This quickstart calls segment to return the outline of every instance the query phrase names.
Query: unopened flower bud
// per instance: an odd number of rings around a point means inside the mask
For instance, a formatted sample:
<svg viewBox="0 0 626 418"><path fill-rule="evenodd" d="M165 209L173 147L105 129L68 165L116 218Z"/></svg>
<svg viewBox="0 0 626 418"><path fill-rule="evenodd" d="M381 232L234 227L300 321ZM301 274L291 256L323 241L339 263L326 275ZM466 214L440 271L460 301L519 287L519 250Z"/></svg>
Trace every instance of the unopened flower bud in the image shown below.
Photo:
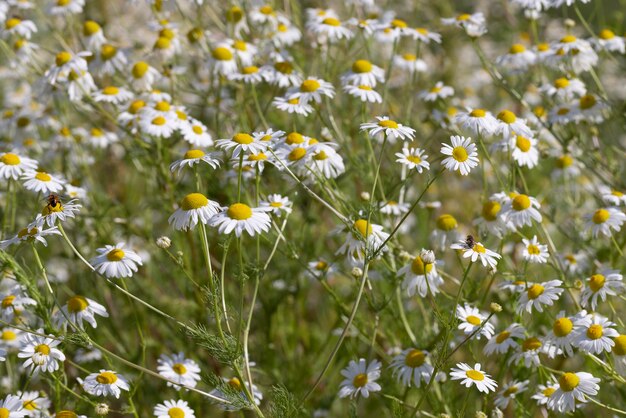
<svg viewBox="0 0 626 418"><path fill-rule="evenodd" d="M411 254L404 250L400 252L399 255L400 260L404 263L408 262L412 258Z"/></svg>
<svg viewBox="0 0 626 418"><path fill-rule="evenodd" d="M362 277L363 273L363 271L361 268L357 267L353 267L351 271L351 275L355 278L359 278Z"/></svg>
<svg viewBox="0 0 626 418"><path fill-rule="evenodd" d="M363 201L369 201L371 196L370 193L366 192L361 192L360 197Z"/></svg>
<svg viewBox="0 0 626 418"><path fill-rule="evenodd" d="M580 279L576 279L574 283L574 287L577 289L581 289L583 287L583 283Z"/></svg>
<svg viewBox="0 0 626 418"><path fill-rule="evenodd" d="M496 313L498 313L502 311L502 306L499 304L494 302L490 304L490 308L491 312Z"/></svg>
<svg viewBox="0 0 626 418"><path fill-rule="evenodd" d="M572 19L565 19L564 24L565 26L569 28L573 28L576 24L576 22Z"/></svg>
<svg viewBox="0 0 626 418"><path fill-rule="evenodd" d="M481 411L476 411L475 416L475 418L488 418L488 416L484 413Z"/></svg>
<svg viewBox="0 0 626 418"><path fill-rule="evenodd" d="M503 412L499 409L498 408L494 408L491 413L491 418L503 418L504 416Z"/></svg>
<svg viewBox="0 0 626 418"><path fill-rule="evenodd" d="M434 252L431 250L422 249L420 253L420 257L424 264L431 264L435 263L436 259Z"/></svg>
<svg viewBox="0 0 626 418"><path fill-rule="evenodd" d="M156 239L156 244L159 248L166 249L170 247L171 245L171 239L165 236L162 236Z"/></svg>
<svg viewBox="0 0 626 418"><path fill-rule="evenodd" d="M109 407L107 404L103 403L100 403L96 405L95 409L95 413L99 416L103 416L108 415L109 411Z"/></svg>

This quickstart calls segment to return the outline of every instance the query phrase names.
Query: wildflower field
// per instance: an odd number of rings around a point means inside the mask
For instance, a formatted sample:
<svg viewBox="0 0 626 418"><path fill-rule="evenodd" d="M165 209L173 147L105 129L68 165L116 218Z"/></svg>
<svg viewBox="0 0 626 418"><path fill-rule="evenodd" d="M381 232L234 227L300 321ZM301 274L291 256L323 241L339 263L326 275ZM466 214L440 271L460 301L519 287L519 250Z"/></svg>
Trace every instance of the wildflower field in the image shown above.
<svg viewBox="0 0 626 418"><path fill-rule="evenodd" d="M626 201L626 2L622 0L272 0L0 0L0 418L161 417L471 417L626 416L626 289L624 285Z"/></svg>

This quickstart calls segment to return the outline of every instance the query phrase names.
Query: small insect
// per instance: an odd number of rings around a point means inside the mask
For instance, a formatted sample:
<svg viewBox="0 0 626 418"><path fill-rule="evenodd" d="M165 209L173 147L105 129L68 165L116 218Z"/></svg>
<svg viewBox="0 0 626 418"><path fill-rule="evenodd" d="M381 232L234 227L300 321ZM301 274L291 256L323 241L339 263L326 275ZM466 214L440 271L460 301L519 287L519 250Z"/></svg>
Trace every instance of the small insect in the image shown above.
<svg viewBox="0 0 626 418"><path fill-rule="evenodd" d="M465 242L466 246L470 249L472 249L474 246L476 242L473 236L471 235L467 235Z"/></svg>
<svg viewBox="0 0 626 418"><path fill-rule="evenodd" d="M61 201L58 195L54 194L50 194L46 199L47 203L49 207L54 208L61 204Z"/></svg>

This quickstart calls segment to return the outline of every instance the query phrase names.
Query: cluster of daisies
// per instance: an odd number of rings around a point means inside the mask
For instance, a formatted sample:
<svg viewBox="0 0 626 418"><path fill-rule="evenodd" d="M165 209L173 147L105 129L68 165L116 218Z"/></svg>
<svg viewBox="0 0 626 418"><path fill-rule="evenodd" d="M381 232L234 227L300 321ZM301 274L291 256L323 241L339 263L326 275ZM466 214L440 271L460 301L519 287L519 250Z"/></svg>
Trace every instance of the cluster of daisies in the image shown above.
<svg viewBox="0 0 626 418"><path fill-rule="evenodd" d="M438 407L431 397L468 400L471 393L484 397L483 408L500 417L533 401L544 414L606 409L626 415L603 391L619 393L626 378L626 333L620 310L626 297L622 273L626 198L618 159L625 155L618 104L625 94L604 87L620 85L626 42L616 26L594 28L579 9L591 0L509 0L509 11L533 33L503 47L488 36L499 20L485 10L428 20L436 31L401 18L416 16L386 9L373 0L350 0L334 8L286 8L258 1L222 4L202 0L109 2L116 21L106 16L109 4L79 0L5 0L0 3L2 110L0 118L0 185L2 201L0 319L1 418L42 417L79 418L88 404L97 415L148 411L158 418L194 418L208 413L193 406L203 401L229 412L247 408L258 414L267 402L261 383L277 374L249 360L260 331L252 327L260 280L280 275L268 288L291 296L316 291L318 281L342 308L338 333L339 340L314 386L300 401L304 405L319 383L332 379L327 371L354 331L371 344L367 350L350 343L350 360L313 415L329 416L333 396L375 402L379 391L413 411ZM116 340L102 346L93 330L120 333L128 327L104 284L127 296L144 350L139 306L178 326L183 323L137 290L156 271L158 281L184 275L199 289L183 303L203 305L201 292L220 302L202 321L244 351L227 369L212 367L185 341L185 351L160 346L158 358L138 354L135 375L116 361ZM147 223L109 215L105 200L114 206L136 199L159 202ZM177 395L148 405L133 405L133 397L149 377ZM257 243L256 287L248 307L248 257L241 245L252 237ZM343 321L342 277L356 286L352 316ZM187 247L193 263L202 251L209 271L209 292L193 279L203 267L187 265ZM309 352L297 353L318 358L300 381L312 381L327 352ZM451 66L454 41L467 72L454 68L452 78L439 71ZM553 25L553 8L577 14L582 26L569 19ZM239 335L229 335L234 303L241 305ZM505 105L488 105L489 89L510 96ZM373 338L365 319L364 299L376 313ZM292 260L309 280L295 287L293 277ZM238 299L231 302L229 278L238 274ZM156 231L158 253L150 253L145 236ZM205 390L201 374L220 374L217 382ZM156 340L173 330L154 326ZM306 234L324 248L316 255ZM221 254L220 276L212 269ZM281 345L268 341L272 354ZM327 225L338 223L325 237ZM309 299L326 306L321 297Z"/></svg>

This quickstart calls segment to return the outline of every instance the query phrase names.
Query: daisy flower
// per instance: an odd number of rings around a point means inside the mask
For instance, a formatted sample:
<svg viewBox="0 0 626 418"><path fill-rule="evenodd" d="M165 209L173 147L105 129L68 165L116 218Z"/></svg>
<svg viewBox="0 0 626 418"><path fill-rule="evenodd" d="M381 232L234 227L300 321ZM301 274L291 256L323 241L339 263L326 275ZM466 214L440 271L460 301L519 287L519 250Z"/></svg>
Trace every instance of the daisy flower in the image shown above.
<svg viewBox="0 0 626 418"><path fill-rule="evenodd" d="M4 21L4 28L0 30L0 35L5 39L11 36L17 36L21 38L30 39L33 33L37 33L37 28L35 24L30 20L23 20L17 17L13 17Z"/></svg>
<svg viewBox="0 0 626 418"><path fill-rule="evenodd" d="M343 254L354 257L360 260L362 259L366 250L371 251L378 251L390 234L383 231L383 226L369 222L365 219L357 219L353 224L351 229L347 230L346 235L346 239L343 245L337 250L336 255Z"/></svg>
<svg viewBox="0 0 626 418"><path fill-rule="evenodd" d="M15 153L7 152L0 155L0 178L7 179L11 178L16 181L17 179L27 172L32 172L36 170L38 165L38 161L25 157L21 156Z"/></svg>
<svg viewBox="0 0 626 418"><path fill-rule="evenodd" d="M518 363L523 364L525 368L537 367L541 364L539 354L548 354L552 359L557 353L560 354L560 351L555 347L550 344L548 340L544 340L536 337L531 337L524 339L520 347L517 347L516 351L511 356L508 361L509 366Z"/></svg>
<svg viewBox="0 0 626 418"><path fill-rule="evenodd" d="M210 153L206 154L201 150L193 149L186 152L181 160L176 161L170 165L170 171L173 172L177 170L179 175L185 167L193 168L194 165L203 162L215 169L220 166L220 161L215 155Z"/></svg>
<svg viewBox="0 0 626 418"><path fill-rule="evenodd" d="M403 214L407 213L410 207L408 203L400 203L394 200L390 200L386 202L381 202L380 213L387 215L394 216L400 216Z"/></svg>
<svg viewBox="0 0 626 418"><path fill-rule="evenodd" d="M514 226L520 228L526 226L531 226L533 220L537 222L541 223L542 217L538 210L541 206L536 198L523 194L515 194L513 198L509 200L504 204L502 216Z"/></svg>
<svg viewBox="0 0 626 418"><path fill-rule="evenodd" d="M591 310L595 311L599 297L602 301L606 301L607 295L615 296L621 293L624 288L623 278L618 270L605 270L600 273L595 274L586 280L587 284L581 293L581 306L584 307L590 306Z"/></svg>
<svg viewBox="0 0 626 418"><path fill-rule="evenodd" d="M612 351L615 369L620 375L625 376L626 374L626 335L620 335L614 338L615 345L612 347Z"/></svg>
<svg viewBox="0 0 626 418"><path fill-rule="evenodd" d="M524 119L520 119L511 111L506 109L499 112L496 117L498 124L495 133L500 134L506 139L507 139L514 135L521 135L527 137L532 137L532 131L527 125Z"/></svg>
<svg viewBox="0 0 626 418"><path fill-rule="evenodd" d="M27 414L29 416L40 418L46 417L48 408L51 406L51 402L45 395L43 396L37 391L32 391L24 392L18 391L17 394L22 402L23 409Z"/></svg>
<svg viewBox="0 0 626 418"><path fill-rule="evenodd" d="M554 302L560 298L560 296L564 289L561 286L563 281L557 280L552 280L547 282L530 284L525 291L521 293L518 302L517 311L520 313L525 310L530 313L533 307L539 312L543 312L543 306L552 306Z"/></svg>
<svg viewBox="0 0 626 418"><path fill-rule="evenodd" d="M82 34L85 40L86 45L89 50L96 50L100 49L103 44L107 42L106 38L100 25L96 22L92 20L88 20L84 22Z"/></svg>
<svg viewBox="0 0 626 418"><path fill-rule="evenodd" d="M110 370L101 369L99 373L93 373L88 375L81 383L84 390L89 394L96 396L107 396L111 395L119 399L122 390L129 391L130 387L128 382L122 375Z"/></svg>
<svg viewBox="0 0 626 418"><path fill-rule="evenodd" d="M623 54L626 52L626 42L623 37L616 36L614 32L609 29L602 29L598 34L598 38L594 40L597 47L597 49L603 49L608 51L615 52Z"/></svg>
<svg viewBox="0 0 626 418"><path fill-rule="evenodd" d="M398 139L406 140L407 139L412 141L414 139L415 131L414 129L400 124L386 116L377 116L378 122L368 122L360 124L360 131L367 131L370 136L380 140L383 135L393 143Z"/></svg>
<svg viewBox="0 0 626 418"><path fill-rule="evenodd" d="M492 196L488 201L484 203L482 209L480 218L475 219L473 223L478 226L480 231L485 231L496 236L496 237L501 238L508 228L508 223L502 218L501 211L502 207L500 202Z"/></svg>
<svg viewBox="0 0 626 418"><path fill-rule="evenodd" d="M595 377L589 373L583 372L565 372L558 380L558 387L555 392L551 395L547 404L549 409L565 413L576 409L576 402L585 403L588 396L595 396L598 392L600 379Z"/></svg>
<svg viewBox="0 0 626 418"><path fill-rule="evenodd" d="M358 363L352 360L346 368L340 372L345 378L340 385L339 396L341 398L349 397L353 398L358 396L359 394L368 399L370 393L380 391L382 387L375 381L381 376L381 363L375 359L368 365L365 359L360 359Z"/></svg>
<svg viewBox="0 0 626 418"><path fill-rule="evenodd" d="M98 128L92 128L89 133L87 140L92 146L99 148L105 148L111 144L119 140L118 136L113 132L107 132L102 130Z"/></svg>
<svg viewBox="0 0 626 418"><path fill-rule="evenodd" d="M611 205L618 206L622 205L626 205L626 194L621 191L611 188L607 186L599 186L599 192L603 201Z"/></svg>
<svg viewBox="0 0 626 418"><path fill-rule="evenodd" d="M317 260L309 262L307 265L307 269L305 273L312 279L319 279L320 277L324 277L336 271L336 267L333 265L322 259Z"/></svg>
<svg viewBox="0 0 626 418"><path fill-rule="evenodd" d="M104 306L92 300L80 295L75 295L67 300L66 304L62 306L60 311L55 312L53 319L56 327L66 329L68 320L82 329L84 330L83 321L87 322L94 328L98 327L95 317L97 315L104 317L108 317L109 315Z"/></svg>
<svg viewBox="0 0 626 418"><path fill-rule="evenodd" d="M225 44L221 44L211 50L211 56L209 62L210 67L212 68L212 72L217 75L222 75L227 77L232 74L236 73L237 69L237 63L235 59L235 55L233 49L229 46Z"/></svg>
<svg viewBox="0 0 626 418"><path fill-rule="evenodd" d="M41 229L42 229L45 223L50 227L54 227L56 225L57 221L64 222L70 218L74 218L76 213L80 212L81 205L75 203L78 199L73 199L64 204L59 198L55 199L48 199L48 202L40 214L37 215L35 220L29 225L29 228L35 227ZM69 184L65 186L68 188Z"/></svg>
<svg viewBox="0 0 626 418"><path fill-rule="evenodd" d="M411 75L415 73L423 72L427 71L428 67L425 61L418 58L415 54L409 53L404 53L399 55L395 55L393 59L394 66L404 71L409 73Z"/></svg>
<svg viewBox="0 0 626 418"><path fill-rule="evenodd" d="M472 369L467 363L458 363L456 368L452 368L450 374L452 380L461 380L461 384L467 388L474 386L481 392L487 394L491 391L495 391L498 385L490 376L483 371L481 371L481 365L477 362Z"/></svg>
<svg viewBox="0 0 626 418"><path fill-rule="evenodd" d="M56 2L52 3L48 9L48 13L51 15L55 15L64 16L74 14L78 14L82 12L85 4L85 0L57 0Z"/></svg>
<svg viewBox="0 0 626 418"><path fill-rule="evenodd" d="M287 92L286 96L290 99L299 98L300 102L304 104L307 104L312 101L319 103L321 103L323 95L329 98L333 98L335 94L334 88L332 84L319 78L313 77L309 77L301 82L299 86L290 88Z"/></svg>
<svg viewBox="0 0 626 418"><path fill-rule="evenodd" d="M357 98L363 102L372 103L382 103L382 96L377 92L370 86L364 85L347 85L342 89L351 96Z"/></svg>
<svg viewBox="0 0 626 418"><path fill-rule="evenodd" d="M488 356L490 356L494 353L503 354L507 352L510 348L518 348L519 345L515 338L522 339L525 335L525 331L524 327L517 323L513 323L503 331L491 337L483 349L483 353Z"/></svg>
<svg viewBox="0 0 626 418"><path fill-rule="evenodd" d="M478 108L464 112L458 112L455 116L455 122L462 127L470 130L477 135L485 137L495 134L498 128L498 120L489 112L483 109Z"/></svg>
<svg viewBox="0 0 626 418"><path fill-rule="evenodd" d="M536 62L536 54L531 50L526 49L524 45L518 43L512 45L509 49L508 53L497 57L495 61L498 65L505 67L514 72L523 72Z"/></svg>
<svg viewBox="0 0 626 418"><path fill-rule="evenodd" d="M98 248L96 251L99 255L92 259L90 263L98 273L108 278L117 278L132 277L134 273L138 271L138 265L142 265L141 257L135 252L124 248L125 244L122 242L115 245L107 245L103 248Z"/></svg>
<svg viewBox="0 0 626 418"><path fill-rule="evenodd" d="M547 245L539 243L536 235L530 240L526 239L522 239L524 246L523 254L523 259L531 263L537 263L542 264L547 262L549 255Z"/></svg>
<svg viewBox="0 0 626 418"><path fill-rule="evenodd" d="M151 136L165 138L170 138L177 128L177 122L174 120L161 115L157 115L146 112L139 118L139 126L142 132Z"/></svg>
<svg viewBox="0 0 626 418"><path fill-rule="evenodd" d="M427 161L428 155L425 155L425 151L419 148L413 148L403 147L401 153L395 153L396 158L397 156L396 162L400 163L407 167L410 170L414 169L421 174L425 170L430 170L430 163Z"/></svg>
<svg viewBox="0 0 626 418"><path fill-rule="evenodd" d="M592 214L586 215L584 218L586 222L586 228L590 231L593 238L597 238L598 236L603 235L609 237L613 236L612 230L618 232L621 230L621 226L626 220L626 215L618 209L613 207L608 207L604 208L598 209Z"/></svg>
<svg viewBox="0 0 626 418"><path fill-rule="evenodd" d="M253 236L262 232L268 232L271 225L271 220L267 213L268 209L263 207L253 208L243 203L238 202L231 205L212 216L209 221L209 225L218 229L220 234L229 234L234 231L236 236L239 238L244 231L248 233L248 235Z"/></svg>
<svg viewBox="0 0 626 418"><path fill-rule="evenodd" d="M432 42L437 43L441 43L441 35L438 33L430 31L428 29L421 27L417 27L419 28L414 28L413 32L410 33L413 38L421 42L428 44L432 41Z"/></svg>
<svg viewBox="0 0 626 418"><path fill-rule="evenodd" d="M515 399L516 395L522 393L527 389L529 383L528 379L524 381L512 381L504 385L500 391L498 392L494 401L494 405L499 408L504 410L508 406L510 401Z"/></svg>
<svg viewBox="0 0 626 418"><path fill-rule="evenodd" d="M372 87L376 86L377 82L384 82L385 73L383 69L373 64L369 60L361 59L356 61L352 64L351 71L344 73L341 77L342 84L361 85Z"/></svg>
<svg viewBox="0 0 626 418"><path fill-rule="evenodd" d="M188 401L178 400L167 400L162 403L155 406L153 414L157 418L195 418L194 412L188 405Z"/></svg>
<svg viewBox="0 0 626 418"><path fill-rule="evenodd" d="M0 249L5 249L11 245L20 243L25 241L32 242L36 241L41 243L45 246L47 246L47 242L44 236L55 235L62 235L56 226L48 229L40 229L35 226L31 227L24 228L18 232L15 236L11 238L6 240L0 241Z"/></svg>
<svg viewBox="0 0 626 418"><path fill-rule="evenodd" d="M273 106L282 111L289 113L295 113L303 116L307 116L314 111L314 107L304 101L299 97L277 97L273 99L272 104Z"/></svg>
<svg viewBox="0 0 626 418"><path fill-rule="evenodd" d="M429 90L425 90L419 93L419 97L427 102L434 102L438 100L447 98L454 95L454 90L452 87L444 85L440 80L436 85Z"/></svg>
<svg viewBox="0 0 626 418"><path fill-rule="evenodd" d="M95 101L98 102L110 103L116 105L121 105L127 102L133 98L133 93L126 89L121 87L111 86L107 86L102 89L94 92L92 96Z"/></svg>
<svg viewBox="0 0 626 418"><path fill-rule="evenodd" d="M223 378L224 382L233 390L237 392L240 398L240 402L248 404L250 403L248 396L241 381L236 377L232 377L231 379ZM260 405L263 398L263 395L256 385L252 385L248 382L244 383L252 395L256 405ZM228 411L234 411L240 408L234 405L224 404L221 403L217 405L221 409ZM218 387L210 392L213 395L222 398L227 397Z"/></svg>
<svg viewBox="0 0 626 418"><path fill-rule="evenodd" d="M20 285L16 285L0 293L0 315L3 321L7 322L11 322L16 314L22 313L26 306L32 306L37 305L36 301L28 296L25 292L25 288Z"/></svg>
<svg viewBox="0 0 626 418"><path fill-rule="evenodd" d="M533 138L526 137L519 135L514 135L509 139L504 141L506 149L512 150L511 156L521 168L527 166L530 170L538 164L539 155L539 151L537 147L538 141Z"/></svg>
<svg viewBox="0 0 626 418"><path fill-rule="evenodd" d="M501 255L484 247L481 243L474 241L472 237L471 241L468 235L468 239L459 241L450 246L451 249L463 250L463 258L469 258L473 262L479 259L484 267L490 266L491 268L495 268L498 262L497 260L501 258Z"/></svg>
<svg viewBox="0 0 626 418"><path fill-rule="evenodd" d="M200 379L200 368L196 362L191 359L185 358L184 353L180 352L171 356L163 354L159 357L157 371L158 369L159 374L176 383L168 382L167 385L179 390L183 387L195 387Z"/></svg>
<svg viewBox="0 0 626 418"><path fill-rule="evenodd" d="M206 127L200 122L194 119L190 119L185 122L187 123L180 123L180 130L183 136L183 139L193 146L203 148L208 147L213 145L213 141L211 135Z"/></svg>
<svg viewBox="0 0 626 418"><path fill-rule="evenodd" d="M424 261L421 254L413 259L411 263L404 266L398 270L397 277L403 277L403 282L402 286L406 288L408 296L413 296L417 292L422 298L426 297L429 291L434 295L439 292L439 288L444 282L437 271L435 262L430 262L431 260Z"/></svg>
<svg viewBox="0 0 626 418"><path fill-rule="evenodd" d="M47 173L42 171L28 170L22 175L22 179L24 182L24 187L28 190L38 193L47 194L55 194L60 192L64 188L65 182L62 178Z"/></svg>
<svg viewBox="0 0 626 418"><path fill-rule="evenodd" d="M342 156L334 149L338 146L333 143L317 143L310 147L311 160L309 162L309 168L315 173L325 178L336 178L345 172L345 167Z"/></svg>
<svg viewBox="0 0 626 418"><path fill-rule="evenodd" d="M573 317L568 317L564 311L560 311L557 315L552 327L552 332L547 337L551 344L552 344L569 356L573 355L572 337L575 335L574 330L574 324L581 318L577 315Z"/></svg>
<svg viewBox="0 0 626 418"><path fill-rule="evenodd" d="M472 338L480 339L482 335L489 339L494 335L494 326L486 321L488 317L477 309L466 303L463 307L459 305L456 309L456 317L462 322L458 325L458 329L462 330L465 335L470 335L476 332L475 336Z"/></svg>
<svg viewBox="0 0 626 418"><path fill-rule="evenodd" d="M247 133L240 133L235 134L232 138L223 139L219 139L216 144L218 148L228 151L232 150L232 157L238 157L243 152L255 154L266 150L267 144Z"/></svg>
<svg viewBox="0 0 626 418"><path fill-rule="evenodd" d="M291 202L288 197L284 197L278 194L269 194L266 199L260 202L260 207L264 207L270 209L272 213L277 216L280 216L284 213L289 214L292 210L291 206Z"/></svg>
<svg viewBox="0 0 626 418"><path fill-rule="evenodd" d="M454 216L450 214L441 214L436 221L436 227L430 235L430 239L433 245L436 249L443 250L448 247L448 243L457 240L458 236L458 223Z"/></svg>
<svg viewBox="0 0 626 418"><path fill-rule="evenodd" d="M246 84L257 84L263 81L262 71L259 67L252 65L246 66L241 69L241 72L235 73L229 76L229 79L236 81L242 81Z"/></svg>
<svg viewBox="0 0 626 418"><path fill-rule="evenodd" d="M23 332L16 328L4 327L6 328L0 329L0 348L11 350L20 348L22 345L22 338Z"/></svg>
<svg viewBox="0 0 626 418"><path fill-rule="evenodd" d="M450 136L452 145L442 143L443 146L440 151L443 154L449 156L442 161L443 166L450 171L460 171L461 175L467 175L470 173L471 169L477 166L479 162L476 145L471 142L471 138L467 138L460 136Z"/></svg>
<svg viewBox="0 0 626 418"><path fill-rule="evenodd" d="M140 90L152 90L152 87L156 80L158 80L161 76L158 70L157 70L144 61L137 61L131 69L131 74L130 83L135 89Z"/></svg>
<svg viewBox="0 0 626 418"><path fill-rule="evenodd" d="M30 368L32 373L36 375L39 371L48 372L53 372L59 369L59 362L65 361L65 356L58 348L54 348L62 342L51 335L46 337L27 333L23 337L22 341L23 345L18 355L19 358L26 359L23 364L23 368ZM43 329L38 329L37 332L43 335Z"/></svg>
<svg viewBox="0 0 626 418"><path fill-rule="evenodd" d="M583 82L576 78L571 78L561 77L556 79L550 84L543 85L540 89L540 91L549 97L553 97L563 102L567 102L572 100L576 97L580 97L586 94L586 88Z"/></svg>
<svg viewBox="0 0 626 418"><path fill-rule="evenodd" d="M322 20L315 19L308 22L306 26L309 31L318 36L318 38L326 38L331 42L335 42L344 39L351 39L354 35L351 29L342 24L340 20L334 17L327 17Z"/></svg>
<svg viewBox="0 0 626 418"><path fill-rule="evenodd" d="M612 328L616 325L607 319L598 314L590 314L577 321L575 333L572 337L572 344L583 352L593 354L599 354L605 351L610 351L615 344L613 338L619 336L618 332Z"/></svg>
<svg viewBox="0 0 626 418"><path fill-rule="evenodd" d="M66 81L69 76L72 72L76 74L88 73L88 67L87 62L84 57L92 56L92 53L87 51L80 52L76 54L68 51L61 51L56 56L54 65L49 68L44 75L50 84L55 85L59 81Z"/></svg>
<svg viewBox="0 0 626 418"><path fill-rule="evenodd" d="M4 417L9 418L20 418L28 416L30 413L29 411L23 408L23 401L19 397L14 395L9 394L2 400L0 400L0 412Z"/></svg>
<svg viewBox="0 0 626 418"><path fill-rule="evenodd" d="M547 405L553 393L558 389L559 385L558 383L551 381L546 385L538 385L537 387L539 391L534 394L531 398L536 401L538 405Z"/></svg>
<svg viewBox="0 0 626 418"><path fill-rule="evenodd" d="M184 230L193 229L199 222L205 225L208 224L212 216L219 212L220 208L219 204L206 198L202 193L191 193L184 197L181 201L178 208L168 219L168 223L173 226L176 230Z"/></svg>
<svg viewBox="0 0 626 418"><path fill-rule="evenodd" d="M421 382L428 384L434 371L434 367L428 363L429 352L425 350L421 350L413 348L409 348L404 350L393 358L389 367L393 370L392 375L397 378L399 382L408 387L414 386L418 388L421 386Z"/></svg>

